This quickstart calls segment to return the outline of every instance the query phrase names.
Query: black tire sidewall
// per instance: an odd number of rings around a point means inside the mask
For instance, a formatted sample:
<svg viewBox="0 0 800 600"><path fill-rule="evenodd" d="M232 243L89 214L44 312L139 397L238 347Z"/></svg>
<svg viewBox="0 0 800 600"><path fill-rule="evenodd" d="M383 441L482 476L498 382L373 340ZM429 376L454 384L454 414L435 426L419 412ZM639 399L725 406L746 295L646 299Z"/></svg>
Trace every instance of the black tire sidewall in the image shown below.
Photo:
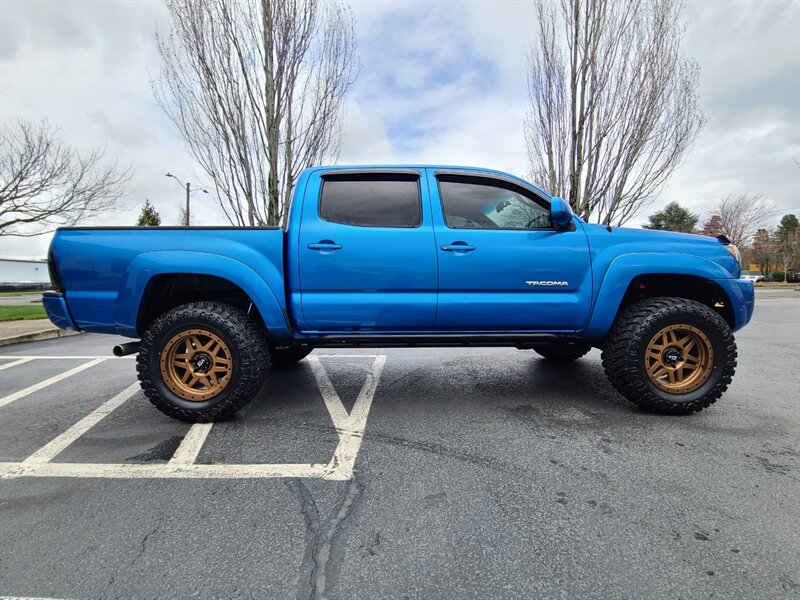
<svg viewBox="0 0 800 600"><path fill-rule="evenodd" d="M147 329L142 339L137 365L140 381L145 394L154 406L171 417L190 422L209 422L227 418L255 397L264 382L268 357L266 338L259 326L245 311L224 303L206 301L182 305L168 311L156 319ZM161 356L167 342L178 333L193 328L202 328L217 335L227 344L233 363L231 380L217 396L203 401L193 401L182 398L169 389L163 379L160 367Z"/></svg>

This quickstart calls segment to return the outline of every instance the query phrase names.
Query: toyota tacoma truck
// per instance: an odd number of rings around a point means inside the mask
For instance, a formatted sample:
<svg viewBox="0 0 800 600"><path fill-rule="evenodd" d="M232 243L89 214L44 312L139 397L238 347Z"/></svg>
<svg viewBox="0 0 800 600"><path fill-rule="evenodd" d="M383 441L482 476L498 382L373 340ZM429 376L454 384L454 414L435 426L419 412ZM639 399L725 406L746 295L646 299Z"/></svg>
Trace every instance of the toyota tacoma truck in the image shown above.
<svg viewBox="0 0 800 600"><path fill-rule="evenodd" d="M754 310L753 283L740 280L739 252L727 239L588 224L572 213L569 204L518 178L493 170L459 167L407 166L399 167L318 167L306 169L297 180L286 227L71 227L57 230L48 253L53 290L44 294L44 305L52 322L65 329L123 335L138 340L114 347L115 355L138 352L136 364L144 394L168 416L192 422L209 422L230 416L266 387L268 366L296 363L317 347L506 346L533 350L546 359L571 362L597 346L608 379L620 394L646 411L664 414L688 414L710 406L725 392L735 372L737 353L733 333L747 324Z"/></svg>

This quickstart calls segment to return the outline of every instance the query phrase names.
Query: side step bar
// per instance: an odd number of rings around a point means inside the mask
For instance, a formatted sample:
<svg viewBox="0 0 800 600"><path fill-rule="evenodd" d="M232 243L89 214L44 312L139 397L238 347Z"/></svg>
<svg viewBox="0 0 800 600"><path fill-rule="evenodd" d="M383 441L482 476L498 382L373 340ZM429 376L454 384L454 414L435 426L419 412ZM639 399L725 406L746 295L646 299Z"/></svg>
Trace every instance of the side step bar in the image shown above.
<svg viewBox="0 0 800 600"><path fill-rule="evenodd" d="M315 337L302 338L293 341L317 347L462 347L475 346L479 347L506 346L528 349L535 345L552 343L577 342L585 342L585 340L577 336L550 334L536 334L538 335L509 333L510 334L454 334L418 335L396 334L371 336L367 335L326 335Z"/></svg>

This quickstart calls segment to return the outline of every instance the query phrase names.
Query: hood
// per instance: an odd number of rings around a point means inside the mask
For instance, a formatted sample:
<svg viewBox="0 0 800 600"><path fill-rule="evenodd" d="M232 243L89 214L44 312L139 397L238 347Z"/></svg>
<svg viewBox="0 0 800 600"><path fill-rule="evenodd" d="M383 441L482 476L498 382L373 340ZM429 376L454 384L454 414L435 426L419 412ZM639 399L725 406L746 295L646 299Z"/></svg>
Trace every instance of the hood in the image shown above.
<svg viewBox="0 0 800 600"><path fill-rule="evenodd" d="M719 239L703 235L665 231L616 227L609 228L602 225L584 223L583 226L586 233L593 256L608 255L617 256L630 253L668 253L693 255L709 260L719 265L734 278L740 278L741 266Z"/></svg>

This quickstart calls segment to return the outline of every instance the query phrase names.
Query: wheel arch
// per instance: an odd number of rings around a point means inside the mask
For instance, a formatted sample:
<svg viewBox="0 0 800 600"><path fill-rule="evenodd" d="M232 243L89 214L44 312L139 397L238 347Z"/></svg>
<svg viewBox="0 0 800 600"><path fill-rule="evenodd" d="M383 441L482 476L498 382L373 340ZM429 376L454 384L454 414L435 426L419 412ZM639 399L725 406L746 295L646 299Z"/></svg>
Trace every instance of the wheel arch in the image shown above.
<svg viewBox="0 0 800 600"><path fill-rule="evenodd" d="M722 316L733 331L744 325L736 303L741 299L732 294L733 281L720 265L699 257L686 255L652 254L631 254L619 257L612 262L598 287L597 298L584 335L591 339L601 339L607 334L619 313L632 304L643 299L658 297L676 297L697 301L709 307Z"/></svg>
<svg viewBox="0 0 800 600"><path fill-rule="evenodd" d="M207 253L177 251L145 253L138 256L131 262L126 271L118 297L116 312L116 324L119 334L141 336L149 323L160 314L183 303L208 300L228 300L246 310L255 311L266 332L275 337L287 337L291 334L286 320L282 289L276 294L264 278L247 265L225 256Z"/></svg>

